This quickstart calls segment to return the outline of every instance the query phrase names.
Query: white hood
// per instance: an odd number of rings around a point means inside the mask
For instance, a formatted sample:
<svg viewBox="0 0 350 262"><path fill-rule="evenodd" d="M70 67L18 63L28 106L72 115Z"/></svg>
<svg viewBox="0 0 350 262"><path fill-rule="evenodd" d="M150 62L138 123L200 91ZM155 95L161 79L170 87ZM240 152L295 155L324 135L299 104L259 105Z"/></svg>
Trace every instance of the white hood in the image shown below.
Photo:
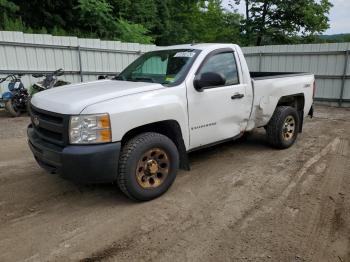
<svg viewBox="0 0 350 262"><path fill-rule="evenodd" d="M160 89L165 87L160 84L154 83L134 82L111 80L100 80L98 81L68 85L60 87L57 87L35 94L30 102L37 108L52 112L64 114L78 114L84 110L87 106L104 101L123 96Z"/></svg>

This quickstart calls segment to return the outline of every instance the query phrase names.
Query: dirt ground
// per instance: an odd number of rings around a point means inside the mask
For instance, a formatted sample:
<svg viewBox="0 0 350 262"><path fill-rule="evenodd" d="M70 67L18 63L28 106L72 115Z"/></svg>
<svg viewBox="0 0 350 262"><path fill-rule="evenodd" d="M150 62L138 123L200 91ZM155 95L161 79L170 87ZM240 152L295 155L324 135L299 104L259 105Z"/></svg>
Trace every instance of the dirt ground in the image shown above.
<svg viewBox="0 0 350 262"><path fill-rule="evenodd" d="M0 261L243 261L328 261L343 262L350 261L350 109L338 109L318 106L315 119L307 119L304 130L293 147L282 151L271 149L266 143L263 130L257 130L245 142L239 141L228 143L190 154L192 171L180 171L174 185L164 196L151 202L136 203L129 200L113 185L77 186L54 175L47 174L36 165L26 143L25 128L29 121L29 117L9 118L5 112L0 112Z"/></svg>

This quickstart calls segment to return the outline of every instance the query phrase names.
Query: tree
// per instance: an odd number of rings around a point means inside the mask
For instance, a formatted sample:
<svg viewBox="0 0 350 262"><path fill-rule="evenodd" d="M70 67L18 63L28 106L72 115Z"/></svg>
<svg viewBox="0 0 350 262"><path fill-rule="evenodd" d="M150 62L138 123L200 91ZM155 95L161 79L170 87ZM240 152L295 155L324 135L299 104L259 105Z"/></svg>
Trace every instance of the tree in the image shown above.
<svg viewBox="0 0 350 262"><path fill-rule="evenodd" d="M247 44L253 44L255 41L255 45L281 43L289 43L299 36L306 37L321 33L329 28L329 20L328 15L332 5L329 0L248 0L244 0L245 2L246 17L242 24L246 37ZM239 4L242 0L235 0L235 4Z"/></svg>
<svg viewBox="0 0 350 262"><path fill-rule="evenodd" d="M154 43L158 45L166 45L196 42L234 42L242 45L317 42L327 41L316 36L329 27L327 15L331 6L329 0L230 0L237 4L244 1L246 8L244 17L236 12L234 4L230 10L223 9L222 0L80 0L0 0L0 30L13 30L33 33L48 33L56 35L75 35L79 37L94 37L103 39L127 41L145 43Z"/></svg>
<svg viewBox="0 0 350 262"><path fill-rule="evenodd" d="M110 39L119 40L127 42L134 42L146 44L149 44L153 42L153 38L147 35L149 32L147 28L140 24L136 24L122 18L115 18L115 11L112 5L105 0L78 0L78 5L73 9L76 9L79 15L79 28L89 32L89 35L99 37L105 39Z"/></svg>
<svg viewBox="0 0 350 262"><path fill-rule="evenodd" d="M10 2L14 2L19 8L16 14L16 17L20 17L26 25L32 28L36 31L45 28L49 33L54 27L64 29L68 31L76 27L76 19L73 7L76 4L77 0L32 0L28 1L18 0L14 0Z"/></svg>
<svg viewBox="0 0 350 262"><path fill-rule="evenodd" d="M78 12L79 15L78 20L80 23L80 27L89 30L91 34L95 34L101 37L115 37L115 33L114 30L116 29L117 25L112 15L113 7L105 0L78 0L78 4L75 8Z"/></svg>
<svg viewBox="0 0 350 262"><path fill-rule="evenodd" d="M143 26L139 24L135 24L131 23L126 20L122 19L119 19L118 22L117 26L118 32L118 40L120 40L126 42L131 42L143 44L150 44L154 41L152 37L147 35L149 31Z"/></svg>
<svg viewBox="0 0 350 262"><path fill-rule="evenodd" d="M0 28L4 30L7 30L22 26L21 22L19 19L15 19L14 14L20 9L17 5L10 1L6 0L0 0L0 14L1 12L0 19Z"/></svg>
<svg viewBox="0 0 350 262"><path fill-rule="evenodd" d="M200 8L198 14L197 12L198 17L195 17L194 23L198 25L196 31L198 32L196 40L202 42L233 42L240 43L240 21L242 17L238 13L234 12L230 12L223 9L221 0L209 0L207 1L202 1L200 4Z"/></svg>
<svg viewBox="0 0 350 262"><path fill-rule="evenodd" d="M237 12L227 11L223 9L221 0L193 0L183 1L168 0L164 1L157 1L157 6L159 23L154 30L157 44L164 45L197 42L239 42L240 34L239 28L241 16Z"/></svg>
<svg viewBox="0 0 350 262"><path fill-rule="evenodd" d="M171 0L156 0L156 14L155 14L158 19L155 21L155 25L152 31L154 37L157 45L167 45L169 44L171 40L174 23L172 19L171 13L170 8L171 10Z"/></svg>

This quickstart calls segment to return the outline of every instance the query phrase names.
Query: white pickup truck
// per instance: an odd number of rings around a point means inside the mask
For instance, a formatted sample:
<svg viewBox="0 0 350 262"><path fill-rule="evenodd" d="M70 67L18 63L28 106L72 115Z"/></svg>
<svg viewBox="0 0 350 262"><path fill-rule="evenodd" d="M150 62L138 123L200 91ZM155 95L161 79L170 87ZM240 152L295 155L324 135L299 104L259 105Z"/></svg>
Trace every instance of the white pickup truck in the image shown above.
<svg viewBox="0 0 350 262"><path fill-rule="evenodd" d="M30 107L31 123L27 130L30 148L40 166L52 173L59 173L64 177L80 183L101 183L116 182L121 190L130 198L141 201L150 200L166 192L173 182L179 167L188 169L189 165L187 156L189 152L225 141L239 138L246 132L259 127L265 127L268 141L275 147L281 149L290 147L295 141L302 129L304 117L312 114L313 95L315 91L315 80L313 74L271 73L250 73L243 54L239 46L231 44L193 44L189 45L172 46L144 54L130 65L114 79L69 85L48 90L37 94L32 98Z"/></svg>

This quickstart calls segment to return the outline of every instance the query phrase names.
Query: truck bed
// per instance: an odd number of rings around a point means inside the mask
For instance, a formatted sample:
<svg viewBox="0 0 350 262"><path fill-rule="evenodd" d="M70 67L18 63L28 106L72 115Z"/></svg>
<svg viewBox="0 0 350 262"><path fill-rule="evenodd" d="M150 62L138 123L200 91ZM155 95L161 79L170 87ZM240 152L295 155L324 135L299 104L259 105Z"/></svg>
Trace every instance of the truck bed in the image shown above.
<svg viewBox="0 0 350 262"><path fill-rule="evenodd" d="M309 73L272 72L250 72L251 75L254 93L254 108L256 126L265 126L268 122L273 114L278 102L282 97L289 96L303 96L305 101L304 108L304 116L307 115L311 107L312 103L314 75Z"/></svg>

